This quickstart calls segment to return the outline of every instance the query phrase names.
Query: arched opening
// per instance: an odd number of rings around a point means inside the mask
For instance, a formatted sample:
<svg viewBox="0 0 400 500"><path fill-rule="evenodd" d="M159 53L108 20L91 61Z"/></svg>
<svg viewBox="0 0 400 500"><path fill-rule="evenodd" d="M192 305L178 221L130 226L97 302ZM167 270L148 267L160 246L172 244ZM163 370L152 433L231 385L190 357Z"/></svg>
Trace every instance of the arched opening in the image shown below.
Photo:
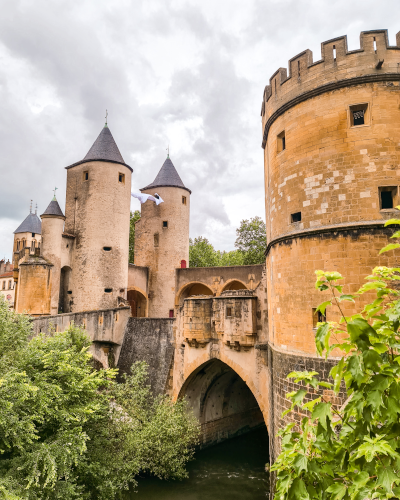
<svg viewBox="0 0 400 500"><path fill-rule="evenodd" d="M145 296L140 292L136 290L128 290L127 295L127 299L130 305L131 309L131 317L146 317L146 312L147 300Z"/></svg>
<svg viewBox="0 0 400 500"><path fill-rule="evenodd" d="M264 417L256 399L244 380L228 365L217 359L212 359L202 365L187 379L180 392L179 397L186 397L201 425L201 447L205 447L245 433L257 428L265 427Z"/></svg>
<svg viewBox="0 0 400 500"><path fill-rule="evenodd" d="M183 306L183 303L184 299L192 296L205 295L214 295L212 290L207 286L201 283L192 283L188 285L181 291L179 298L179 304Z"/></svg>
<svg viewBox="0 0 400 500"><path fill-rule="evenodd" d="M222 291L239 290L246 290L247 288L243 283L237 280L233 280L229 282L223 287Z"/></svg>
<svg viewBox="0 0 400 500"><path fill-rule="evenodd" d="M71 312L71 308L72 302L71 294L68 293L70 284L71 269L69 266L65 266L61 269L60 282L59 305L59 313L67 313Z"/></svg>

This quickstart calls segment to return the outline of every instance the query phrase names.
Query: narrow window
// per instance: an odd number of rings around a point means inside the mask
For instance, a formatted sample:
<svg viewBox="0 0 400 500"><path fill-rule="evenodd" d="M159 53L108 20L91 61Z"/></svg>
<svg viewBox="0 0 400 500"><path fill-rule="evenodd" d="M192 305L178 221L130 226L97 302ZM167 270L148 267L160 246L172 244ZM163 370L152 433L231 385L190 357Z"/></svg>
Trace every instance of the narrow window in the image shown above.
<svg viewBox="0 0 400 500"><path fill-rule="evenodd" d="M298 213L291 214L291 223L293 223L300 222L301 220L301 212L296 212Z"/></svg>
<svg viewBox="0 0 400 500"><path fill-rule="evenodd" d="M277 152L279 153L285 150L286 148L286 144L285 131L282 131L277 137Z"/></svg>
<svg viewBox="0 0 400 500"><path fill-rule="evenodd" d="M359 104L361 105L356 105L350 106L350 123L351 127L362 126L360 125L365 125L366 123L368 104Z"/></svg>
<svg viewBox="0 0 400 500"><path fill-rule="evenodd" d="M71 295L72 294L72 290L68 290L67 293L67 294Z"/></svg>
<svg viewBox="0 0 400 500"><path fill-rule="evenodd" d="M300 61L298 61L298 78L300 78Z"/></svg>
<svg viewBox="0 0 400 500"><path fill-rule="evenodd" d="M186 260L181 260L181 268L184 269L188 266L187 265Z"/></svg>
<svg viewBox="0 0 400 500"><path fill-rule="evenodd" d="M277 93L277 89L276 78L274 82L275 84L275 95Z"/></svg>
<svg viewBox="0 0 400 500"><path fill-rule="evenodd" d="M336 56L337 58L336 53L336 48L334 44L333 46L333 60L336 61Z"/></svg>
<svg viewBox="0 0 400 500"><path fill-rule="evenodd" d="M2 285L2 289L5 290L6 288L6 281L3 281Z"/></svg>
<svg viewBox="0 0 400 500"><path fill-rule="evenodd" d="M317 323L326 322L326 313L324 316L321 311L318 311L317 313L317 308L312 308L312 313L313 317L312 318L313 324L313 328L316 329L317 327Z"/></svg>
<svg viewBox="0 0 400 500"><path fill-rule="evenodd" d="M103 324L103 316L101 316L103 315L99 316L99 323L100 325Z"/></svg>
<svg viewBox="0 0 400 500"><path fill-rule="evenodd" d="M118 179L120 183L124 184L125 182L125 174L119 173L118 175Z"/></svg>
<svg viewBox="0 0 400 500"><path fill-rule="evenodd" d="M373 38L374 52L377 53L377 48L376 39L375 37Z"/></svg>
<svg viewBox="0 0 400 500"><path fill-rule="evenodd" d="M396 206L397 190L397 186L385 186L383 187L379 187L380 209L383 210L388 209L392 209Z"/></svg>
<svg viewBox="0 0 400 500"><path fill-rule="evenodd" d="M110 288L105 288L104 291L106 293L112 293L112 290L114 289Z"/></svg>
<svg viewBox="0 0 400 500"><path fill-rule="evenodd" d="M20 249L20 242L18 239L17 244L16 251L19 251Z"/></svg>
<svg viewBox="0 0 400 500"><path fill-rule="evenodd" d="M32 238L36 237L35 236L35 233L32 233Z"/></svg>
<svg viewBox="0 0 400 500"><path fill-rule="evenodd" d="M168 221L163 221L163 228L167 228L168 226Z"/></svg>
<svg viewBox="0 0 400 500"><path fill-rule="evenodd" d="M89 173L88 171L84 171L83 174L83 181L87 181L89 177Z"/></svg>
<svg viewBox="0 0 400 500"><path fill-rule="evenodd" d="M182 204L186 205L186 196L182 196Z"/></svg>
<svg viewBox="0 0 400 500"><path fill-rule="evenodd" d="M227 317L231 317L232 315L232 309L231 307L227 307L226 310L226 315Z"/></svg>
<svg viewBox="0 0 400 500"><path fill-rule="evenodd" d="M9 283L9 287L7 288L12 289L12 282L10 279Z"/></svg>
<svg viewBox="0 0 400 500"><path fill-rule="evenodd" d="M171 309L169 311L169 318L173 318L174 316L174 311L175 310Z"/></svg>
<svg viewBox="0 0 400 500"><path fill-rule="evenodd" d="M103 246L103 250L108 252L111 251L112 247L105 246L104 248Z"/></svg>
<svg viewBox="0 0 400 500"><path fill-rule="evenodd" d="M154 247L158 247L159 245L159 235L160 234L156 233L154 235Z"/></svg>

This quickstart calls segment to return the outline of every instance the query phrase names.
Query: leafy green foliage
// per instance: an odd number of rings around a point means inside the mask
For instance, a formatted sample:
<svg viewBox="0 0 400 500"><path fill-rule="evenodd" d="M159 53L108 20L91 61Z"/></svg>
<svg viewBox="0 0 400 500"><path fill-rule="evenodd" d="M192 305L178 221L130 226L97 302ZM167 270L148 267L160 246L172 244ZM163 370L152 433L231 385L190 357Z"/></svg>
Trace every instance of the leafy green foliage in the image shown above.
<svg viewBox="0 0 400 500"><path fill-rule="evenodd" d="M141 218L141 214L140 211L136 210L135 212L130 212L130 222L129 243L129 263L134 263L134 255L135 233L135 223Z"/></svg>
<svg viewBox="0 0 400 500"><path fill-rule="evenodd" d="M206 267L235 266L255 264L260 264L265 262L265 258L264 254L266 247L266 227L261 218L257 216L249 220L242 220L240 226L236 231L237 235L235 246L238 249L228 252L215 250L212 244L205 237L198 237L193 240L189 239L189 267Z"/></svg>
<svg viewBox="0 0 400 500"><path fill-rule="evenodd" d="M84 331L72 325L64 332L48 336L40 335L29 340L32 335L29 319L10 310L5 300L0 297L0 343L2 350L0 361L0 497L9 500L101 499L108 500L118 498L130 486L136 486L135 477L139 472L153 474L163 478L181 478L186 476L185 464L192 456L198 433L198 426L193 416L188 414L185 400L174 404L168 397L153 397L147 383L147 369L144 363L133 365L131 374L120 384L115 383L116 370L94 370L89 352L90 341Z"/></svg>
<svg viewBox="0 0 400 500"><path fill-rule="evenodd" d="M265 263L265 257L264 253L266 249L266 226L263 220L258 215L248 220L242 220L239 227L236 231L237 237L235 242L235 246L243 255L243 264L246 265Z"/></svg>
<svg viewBox="0 0 400 500"><path fill-rule="evenodd" d="M343 351L343 356L330 372L334 384L320 381L316 372L297 372L288 375L300 384L302 388L287 395L293 404L283 415L295 410L305 415L297 429L293 422L279 432L283 450L270 470L277 473L275 500L291 499L355 500L400 498L400 293L396 286L400 276L400 268L376 267L365 283L355 294L343 294L342 277L338 272L317 271L316 289L330 292L331 298L318 308L323 313L327 307L337 307L343 317L340 322L320 322L316 335L316 345L318 353L327 357L335 348ZM375 292L376 298L359 313L345 318L341 308L342 301L355 301L361 294ZM348 398L341 408L324 398L323 387L329 388L336 395L345 388Z"/></svg>

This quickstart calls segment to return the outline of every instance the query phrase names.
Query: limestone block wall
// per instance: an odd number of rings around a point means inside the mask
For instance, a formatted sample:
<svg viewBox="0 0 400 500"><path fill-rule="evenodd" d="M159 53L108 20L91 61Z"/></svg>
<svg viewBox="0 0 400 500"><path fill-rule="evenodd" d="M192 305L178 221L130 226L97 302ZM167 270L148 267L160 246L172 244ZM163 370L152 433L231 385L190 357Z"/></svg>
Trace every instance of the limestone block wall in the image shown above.
<svg viewBox="0 0 400 500"><path fill-rule="evenodd" d="M131 170L124 165L102 161L93 161L69 167L67 171L66 215L65 232L75 236L72 260L72 311L83 311L98 308L115 308L119 296L126 298L126 291L128 283L129 221L131 177ZM118 181L120 172L124 174L123 182Z"/></svg>
<svg viewBox="0 0 400 500"><path fill-rule="evenodd" d="M102 349L106 349L108 355L110 348L112 349L113 361L116 365L118 361L125 333L125 329L130 315L130 307L120 307L111 309L89 311L74 313L59 314L54 316L38 317L33 320L33 331L35 335L42 333L50 334L53 331L60 332L65 331L72 323L85 329L94 344L92 350L93 354ZM97 352L97 357L101 355Z"/></svg>
<svg viewBox="0 0 400 500"><path fill-rule="evenodd" d="M149 296L148 317L167 317L174 309L176 289L175 276L175 270L180 267L183 259L189 265L189 233L190 195L187 190L175 187L160 187L155 189L165 202L157 206L154 202L148 201L141 206L141 219L136 223L135 244L135 265L149 267ZM143 190L143 193L155 195L155 190Z"/></svg>
<svg viewBox="0 0 400 500"><path fill-rule="evenodd" d="M205 342L209 342L212 336L212 301L210 298L202 297L194 297L196 298L185 299L184 303L183 318L183 336L188 341Z"/></svg>
<svg viewBox="0 0 400 500"><path fill-rule="evenodd" d="M170 392L172 381L172 370L174 358L174 319L164 318L160 319L144 318L134 318L130 317L127 322L124 334L124 339L121 352L117 366L121 374L130 372L131 365L138 361L146 361L149 367L149 378L152 389L155 394L161 394Z"/></svg>

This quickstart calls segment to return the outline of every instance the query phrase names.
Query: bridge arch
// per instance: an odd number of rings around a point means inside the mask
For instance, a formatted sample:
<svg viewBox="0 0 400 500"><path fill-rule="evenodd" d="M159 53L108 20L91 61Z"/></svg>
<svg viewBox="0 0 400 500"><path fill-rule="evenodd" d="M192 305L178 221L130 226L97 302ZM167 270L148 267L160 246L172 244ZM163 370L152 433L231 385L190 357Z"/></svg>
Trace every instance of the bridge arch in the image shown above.
<svg viewBox="0 0 400 500"><path fill-rule="evenodd" d="M178 394L178 398L186 397L201 425L201 445L205 446L216 443L265 425L266 410L261 405L262 401L253 384L246 382L246 374L237 366L233 367L219 359L213 358L201 364L187 377Z"/></svg>
<svg viewBox="0 0 400 500"><path fill-rule="evenodd" d="M214 293L211 288L207 285L201 282L196 281L192 281L183 285L176 295L175 304L176 307L183 305L183 300L191 296L202 295L208 295L212 296Z"/></svg>

